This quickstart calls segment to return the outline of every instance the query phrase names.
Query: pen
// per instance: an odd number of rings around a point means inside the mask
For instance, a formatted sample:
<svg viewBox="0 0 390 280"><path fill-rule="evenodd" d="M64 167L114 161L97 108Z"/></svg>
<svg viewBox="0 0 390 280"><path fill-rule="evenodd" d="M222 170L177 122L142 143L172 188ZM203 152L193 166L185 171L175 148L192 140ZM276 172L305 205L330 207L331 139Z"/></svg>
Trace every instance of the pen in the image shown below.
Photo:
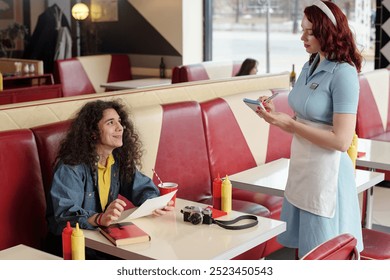
<svg viewBox="0 0 390 280"><path fill-rule="evenodd" d="M264 102L265 103L267 103L277 96L279 93L279 92L276 93L267 98Z"/></svg>

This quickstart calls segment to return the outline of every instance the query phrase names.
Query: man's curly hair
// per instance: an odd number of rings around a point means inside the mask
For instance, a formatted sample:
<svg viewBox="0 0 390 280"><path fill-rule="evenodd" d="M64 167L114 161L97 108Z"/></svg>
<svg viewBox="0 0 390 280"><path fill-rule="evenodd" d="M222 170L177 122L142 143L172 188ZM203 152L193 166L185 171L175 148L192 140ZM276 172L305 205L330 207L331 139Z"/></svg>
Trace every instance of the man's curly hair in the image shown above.
<svg viewBox="0 0 390 280"><path fill-rule="evenodd" d="M119 172L122 179L131 182L136 168L141 166L141 156L142 158L141 143L139 137L124 105L117 100L109 101L96 100L85 104L80 110L73 120L66 136L61 143L57 157L56 162L60 162L71 165L84 164L90 166L92 171L96 168L98 160L98 155L96 150L96 146L100 137L100 132L98 126L98 122L103 118L103 112L107 109L113 109L117 112L121 119L121 123L123 127L123 143L122 147L114 148L113 155L116 161L119 162Z"/></svg>

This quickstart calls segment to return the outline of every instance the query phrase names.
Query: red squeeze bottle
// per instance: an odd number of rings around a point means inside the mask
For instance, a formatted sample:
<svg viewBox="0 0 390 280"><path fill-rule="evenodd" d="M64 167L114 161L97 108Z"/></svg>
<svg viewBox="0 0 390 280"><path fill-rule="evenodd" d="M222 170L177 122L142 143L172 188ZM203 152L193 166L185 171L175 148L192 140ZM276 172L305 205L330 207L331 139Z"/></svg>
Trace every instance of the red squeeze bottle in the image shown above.
<svg viewBox="0 0 390 280"><path fill-rule="evenodd" d="M71 240L72 230L73 230L71 226L69 221L68 220L66 226L63 230L62 235L62 240L63 258L65 260L72 260Z"/></svg>
<svg viewBox="0 0 390 280"><path fill-rule="evenodd" d="M221 210L221 195L222 181L218 172L218 177L214 179L213 184L213 208L219 210Z"/></svg>

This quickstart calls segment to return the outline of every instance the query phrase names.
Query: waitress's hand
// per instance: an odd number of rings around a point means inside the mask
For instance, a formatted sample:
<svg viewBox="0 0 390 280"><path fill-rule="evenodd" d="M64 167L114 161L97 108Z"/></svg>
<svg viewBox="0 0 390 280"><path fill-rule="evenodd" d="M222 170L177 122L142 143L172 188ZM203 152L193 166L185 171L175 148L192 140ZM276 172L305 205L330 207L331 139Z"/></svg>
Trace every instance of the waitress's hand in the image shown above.
<svg viewBox="0 0 390 280"><path fill-rule="evenodd" d="M153 215L156 216L161 216L167 214L169 212L174 210L176 208L172 205L175 203L171 200L172 201L169 201L167 205L163 208L161 209L157 209L153 211Z"/></svg>
<svg viewBox="0 0 390 280"><path fill-rule="evenodd" d="M267 112L275 112L275 107L273 101L271 100L267 102L265 102L268 98L270 96L262 96L257 100L262 103Z"/></svg>
<svg viewBox="0 0 390 280"><path fill-rule="evenodd" d="M294 133L294 124L295 120L289 115L281 112L276 112L272 111L268 112L265 110L261 110L261 109L256 111L257 114L267 122L272 125L274 125L289 133Z"/></svg>

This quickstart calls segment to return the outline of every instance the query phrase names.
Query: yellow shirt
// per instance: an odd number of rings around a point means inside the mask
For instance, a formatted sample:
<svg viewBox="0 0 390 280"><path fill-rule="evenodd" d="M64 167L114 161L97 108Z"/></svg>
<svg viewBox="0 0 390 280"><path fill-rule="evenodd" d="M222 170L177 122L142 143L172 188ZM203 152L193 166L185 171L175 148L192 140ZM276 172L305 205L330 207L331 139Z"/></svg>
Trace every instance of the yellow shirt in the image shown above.
<svg viewBox="0 0 390 280"><path fill-rule="evenodd" d="M110 188L111 178L111 167L115 162L114 158L113 158L112 154L110 154L107 159L107 166L104 166L99 163L98 166L98 184L99 194L101 206L103 210L104 211L107 205Z"/></svg>

